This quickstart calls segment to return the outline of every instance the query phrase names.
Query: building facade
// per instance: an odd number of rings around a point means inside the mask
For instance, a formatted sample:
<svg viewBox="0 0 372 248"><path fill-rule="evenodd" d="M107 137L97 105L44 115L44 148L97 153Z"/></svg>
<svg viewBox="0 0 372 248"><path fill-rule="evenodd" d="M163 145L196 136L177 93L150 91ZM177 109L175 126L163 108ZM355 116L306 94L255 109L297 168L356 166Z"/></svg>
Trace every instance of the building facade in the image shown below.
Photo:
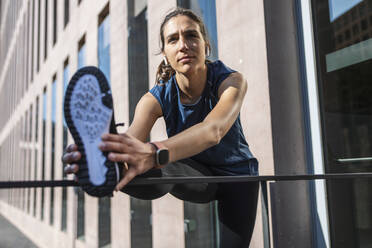
<svg viewBox="0 0 372 248"><path fill-rule="evenodd" d="M215 0L97 0L0 0L0 101L2 108L0 119L0 181L73 179L63 174L63 165L60 160L64 147L72 141L63 118L63 96L69 80L76 70L86 65L95 65L104 72L112 88L116 121L127 124L118 130L123 133L133 118L135 106L140 97L154 85L156 71L161 59L159 41L160 23L167 12L177 6L192 9L202 17L207 27L212 46L211 60L219 59L244 75L248 82L248 91L240 114L245 134L252 150L260 162L259 171L261 175L371 172L372 104L370 96L372 92L371 76L372 40L372 0L337 1L333 0L239 0L235 1ZM117 192L112 198L93 198L76 188L32 188L0 190L0 212L39 247L219 247L219 231L216 222L216 203L196 204L181 201L169 195L153 201L142 201ZM268 182L268 206L260 196L252 247L370 247L372 234L372 183L370 179L352 179L354 180L276 182ZM159 119L151 133L151 140L161 140L166 138L164 121Z"/></svg>

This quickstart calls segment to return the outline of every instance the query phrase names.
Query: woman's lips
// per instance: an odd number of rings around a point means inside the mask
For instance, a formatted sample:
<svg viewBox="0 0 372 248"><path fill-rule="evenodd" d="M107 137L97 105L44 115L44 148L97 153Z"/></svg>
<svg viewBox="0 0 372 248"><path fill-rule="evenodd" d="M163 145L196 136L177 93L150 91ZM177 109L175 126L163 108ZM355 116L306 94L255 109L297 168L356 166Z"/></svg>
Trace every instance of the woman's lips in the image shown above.
<svg viewBox="0 0 372 248"><path fill-rule="evenodd" d="M186 56L181 58L177 61L184 63L187 62L189 62L195 57L190 56Z"/></svg>

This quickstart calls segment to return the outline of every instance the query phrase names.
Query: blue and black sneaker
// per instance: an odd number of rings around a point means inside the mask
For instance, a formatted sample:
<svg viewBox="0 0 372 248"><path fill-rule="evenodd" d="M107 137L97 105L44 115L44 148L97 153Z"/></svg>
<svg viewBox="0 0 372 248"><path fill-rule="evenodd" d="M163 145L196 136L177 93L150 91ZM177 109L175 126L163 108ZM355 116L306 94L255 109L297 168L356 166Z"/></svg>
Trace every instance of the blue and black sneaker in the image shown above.
<svg viewBox="0 0 372 248"><path fill-rule="evenodd" d="M74 74L69 83L66 92L64 102L64 113L66 122L80 153L82 154L82 159L78 162L79 170L77 174L78 182L84 191L90 195L98 197L111 196L113 191L121 176L122 165L111 161L107 157L108 153L100 150L97 145L101 142L101 134L110 132L116 134L116 129L114 119L113 102L110 87L103 73L97 67L89 66L80 69Z"/></svg>

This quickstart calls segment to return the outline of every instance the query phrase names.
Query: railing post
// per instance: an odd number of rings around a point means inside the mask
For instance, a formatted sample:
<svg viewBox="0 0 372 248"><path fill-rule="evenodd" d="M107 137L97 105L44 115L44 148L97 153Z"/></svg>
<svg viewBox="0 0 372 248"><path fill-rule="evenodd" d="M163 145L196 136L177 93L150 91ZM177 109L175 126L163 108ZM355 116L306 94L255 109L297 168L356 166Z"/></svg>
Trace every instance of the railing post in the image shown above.
<svg viewBox="0 0 372 248"><path fill-rule="evenodd" d="M269 219L268 206L267 187L267 181L265 180L261 180L263 181L260 181L262 195L261 199L262 211L263 231L264 247L265 248L271 248L270 237L270 226Z"/></svg>

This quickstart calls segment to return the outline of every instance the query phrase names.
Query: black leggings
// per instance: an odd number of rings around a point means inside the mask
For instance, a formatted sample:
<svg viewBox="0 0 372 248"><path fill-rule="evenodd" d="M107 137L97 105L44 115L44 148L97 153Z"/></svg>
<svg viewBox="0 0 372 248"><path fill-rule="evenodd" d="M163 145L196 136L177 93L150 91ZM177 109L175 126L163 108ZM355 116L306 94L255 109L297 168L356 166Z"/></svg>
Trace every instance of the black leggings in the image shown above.
<svg viewBox="0 0 372 248"><path fill-rule="evenodd" d="M131 186L125 187L122 191L136 198L147 200L152 200L169 193L179 199L195 203L207 203L217 199L220 231L220 248L248 248L250 242L255 222L258 194L259 182L246 182L244 183L216 183L174 184L160 184L147 186ZM139 176L140 177L182 177L205 176L218 176L229 175L220 171L216 171L211 167L207 167L190 159L186 159L169 164L161 169L153 169Z"/></svg>

